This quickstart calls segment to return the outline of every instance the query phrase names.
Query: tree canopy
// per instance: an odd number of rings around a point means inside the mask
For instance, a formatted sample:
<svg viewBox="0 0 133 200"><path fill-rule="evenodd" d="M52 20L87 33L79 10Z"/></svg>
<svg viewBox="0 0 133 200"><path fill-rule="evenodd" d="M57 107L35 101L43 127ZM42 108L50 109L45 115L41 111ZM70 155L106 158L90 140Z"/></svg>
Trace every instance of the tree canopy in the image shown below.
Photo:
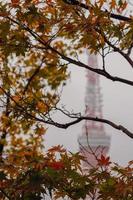
<svg viewBox="0 0 133 200"><path fill-rule="evenodd" d="M37 200L41 200L48 194L54 199L69 197L71 199L84 199L87 195L92 199L97 196L97 199L128 200L132 200L133 193L132 160L127 167L121 167L116 164L112 164L109 158L102 155L97 159L98 165L84 174L82 170L81 161L85 159L78 153L75 154L67 152L63 147L57 146L45 151L43 138L47 128L47 124L65 129L83 120L92 120L107 124L121 131L131 138L133 138L133 133L127 128L106 119L89 116L83 116L80 114L72 113L58 106L60 99L60 93L70 75L68 71L68 67L73 64L76 69L83 68L94 72L110 80L128 85L129 87L133 86L133 81L110 74L106 69L105 57L113 52L120 54L132 68L133 66L133 61L131 52L133 47L133 17L129 11L130 2L123 0L97 0L93 1L89 0L82 1L72 0L6 0L0 2L0 107L0 199L4 200L8 199ZM80 58L84 48L90 53L99 54L102 58L103 62L101 67L94 68L82 62ZM55 112L60 112L71 119L68 122L62 123L55 121L52 115Z"/></svg>

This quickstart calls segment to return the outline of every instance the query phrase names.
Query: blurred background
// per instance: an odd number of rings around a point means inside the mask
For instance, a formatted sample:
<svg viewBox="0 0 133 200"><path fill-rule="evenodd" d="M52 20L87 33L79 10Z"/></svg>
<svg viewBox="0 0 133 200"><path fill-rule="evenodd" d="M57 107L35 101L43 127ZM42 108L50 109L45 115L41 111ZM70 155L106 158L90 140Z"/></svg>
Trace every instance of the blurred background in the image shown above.
<svg viewBox="0 0 133 200"><path fill-rule="evenodd" d="M103 113L103 117L112 121L116 123L124 126L133 132L133 87L128 85L123 84L118 82L113 82L105 78L100 76L100 83L103 102L103 108L102 106ZM84 113L85 105L86 80L86 70L80 68L73 65L72 64L69 68L70 73L70 77L67 83L62 92L60 105L64 105L67 110L77 113L79 112ZM77 139L78 139L78 135L82 134L82 127L84 122L81 122L72 126L65 130L50 126L49 126L45 136L45 145L46 149L54 145L58 145L59 144L64 146L68 151L75 152L79 150ZM104 125L107 134L111 135L111 143L109 153L108 153L112 161L119 163L121 165L126 165L128 161L133 160L133 140L126 135L120 131L118 131L107 125ZM133 73L132 68L128 64L121 56L116 53L111 53L106 58L106 70L113 75L133 80ZM87 63L87 54L85 52L80 58L81 62ZM57 115L55 118L57 120L65 121L65 119L60 119L60 116ZM102 65L100 57L98 57L99 68Z"/></svg>

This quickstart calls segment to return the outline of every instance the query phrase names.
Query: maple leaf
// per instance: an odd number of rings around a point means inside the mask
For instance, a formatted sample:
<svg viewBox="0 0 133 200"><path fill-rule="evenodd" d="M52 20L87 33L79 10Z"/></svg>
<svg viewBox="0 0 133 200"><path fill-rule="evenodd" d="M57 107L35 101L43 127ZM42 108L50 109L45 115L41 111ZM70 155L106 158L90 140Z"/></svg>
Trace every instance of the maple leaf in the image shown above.
<svg viewBox="0 0 133 200"><path fill-rule="evenodd" d="M41 101L38 101L37 105L36 106L40 112L46 112L48 108L47 107L45 103Z"/></svg>
<svg viewBox="0 0 133 200"><path fill-rule="evenodd" d="M110 157L106 157L103 155L102 154L100 159L98 159L98 164L101 166L107 166L111 164L110 159Z"/></svg>
<svg viewBox="0 0 133 200"><path fill-rule="evenodd" d="M51 4L52 2L52 0L46 0L47 4Z"/></svg>
<svg viewBox="0 0 133 200"><path fill-rule="evenodd" d="M64 164L60 161L57 161L49 163L49 165L48 166L55 170L60 170L64 168Z"/></svg>
<svg viewBox="0 0 133 200"><path fill-rule="evenodd" d="M115 9L116 5L116 1L114 0L112 0L110 3L110 7L111 9Z"/></svg>
<svg viewBox="0 0 133 200"><path fill-rule="evenodd" d="M15 7L19 5L20 1L21 0L11 0L12 6Z"/></svg>
<svg viewBox="0 0 133 200"><path fill-rule="evenodd" d="M75 64L80 67L85 65L83 64L79 65L80 59L78 52L84 52L84 47L87 47L87 52L92 53L103 52L102 59L104 56L104 47L109 48L114 45L114 51L118 49L124 55L129 56L132 45L132 23L126 23L132 20L132 17L128 18L117 14L122 12L128 5L125 0L102 0L92 1L88 0L84 1L74 0L48 0L44 1L38 0L12 0L4 1L0 2L0 66L1 73L0 104L1 108L0 115L0 199L4 200L8 198L13 199L20 199L23 195L23 199L41 200L48 190L52 199L63 198L67 196L72 199L85 199L85 195L91 194L98 191L98 198L105 199L112 199L116 196L117 199L121 199L132 196L132 169L133 161L129 162L128 166L125 168L118 166L110 165L110 158L104 155L100 156L96 167L84 171L84 163L87 164L86 152L83 157L77 153L67 152L60 144L45 151L43 141L43 136L47 129L44 126L45 119L49 120L52 109L55 108L60 98L60 93L57 89L63 86L69 76L69 72L67 72L68 64ZM3 195L2 190L6 192L7 196ZM99 170L98 166L105 169L106 170ZM105 11L106 5L109 11ZM87 12L83 9L88 8ZM73 58L77 59L74 62ZM110 20L112 18L117 20Z"/></svg>
<svg viewBox="0 0 133 200"><path fill-rule="evenodd" d="M51 153L55 152L59 152L62 153L67 151L63 148L62 147L61 145L56 145L58 146L55 146L49 149L48 152L52 152Z"/></svg>

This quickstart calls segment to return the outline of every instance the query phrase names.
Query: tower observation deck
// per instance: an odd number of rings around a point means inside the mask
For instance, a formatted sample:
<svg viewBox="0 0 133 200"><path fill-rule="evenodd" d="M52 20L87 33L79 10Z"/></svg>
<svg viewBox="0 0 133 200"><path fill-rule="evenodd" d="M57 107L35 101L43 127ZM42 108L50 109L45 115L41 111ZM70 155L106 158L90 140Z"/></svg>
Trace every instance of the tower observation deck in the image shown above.
<svg viewBox="0 0 133 200"><path fill-rule="evenodd" d="M87 162L83 162L83 167L84 169L89 168L88 163L92 164L89 166L96 166L97 162L96 157L101 156L101 152L104 156L108 151L110 144L110 138L107 134L106 136L104 125L103 123L87 120L86 120L83 126L82 130L82 134L80 135L78 139L81 153L86 158ZM102 118L102 95L101 95L99 75L94 72L92 72L89 70L87 70L86 78L87 80L86 92L85 101L85 116L95 117ZM88 65L94 68L98 68L97 56L93 54L89 54L91 55L88 55ZM93 152L94 153L96 154L94 156Z"/></svg>

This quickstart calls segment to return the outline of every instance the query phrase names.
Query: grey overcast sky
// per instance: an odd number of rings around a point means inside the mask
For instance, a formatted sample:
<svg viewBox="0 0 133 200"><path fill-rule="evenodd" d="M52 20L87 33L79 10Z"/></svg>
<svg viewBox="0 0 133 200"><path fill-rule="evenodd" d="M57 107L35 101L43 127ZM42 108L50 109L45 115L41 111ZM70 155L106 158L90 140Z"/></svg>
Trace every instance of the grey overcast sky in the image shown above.
<svg viewBox="0 0 133 200"><path fill-rule="evenodd" d="M113 82L101 76L100 80L101 90L103 97L103 117L113 121L119 124L119 123L123 125L129 129L129 130L133 131L133 87L118 83ZM84 108L85 104L84 102L86 85L85 69L78 68L72 65L69 69L71 73L71 76L63 90L61 101L61 104L65 105L67 109L72 110L72 108L74 112L84 112ZM111 144L109 154L111 158L114 162L117 162L122 165L125 165L128 161L133 159L133 139L130 138L123 133L114 129L107 125L105 127L106 133L111 135ZM49 127L49 128L45 136L45 144L46 148L59 144L64 145L68 150L73 152L78 151L78 145L77 141L78 135L82 133L82 126L84 122L82 122L71 127L66 130L61 129L54 127ZM133 70L128 64L121 56L116 53L111 53L106 59L106 68L110 73L133 80ZM87 59L85 54L81 60L86 63ZM99 67L101 64L100 57L99 60ZM60 120L59 119L58 115L56 120Z"/></svg>

